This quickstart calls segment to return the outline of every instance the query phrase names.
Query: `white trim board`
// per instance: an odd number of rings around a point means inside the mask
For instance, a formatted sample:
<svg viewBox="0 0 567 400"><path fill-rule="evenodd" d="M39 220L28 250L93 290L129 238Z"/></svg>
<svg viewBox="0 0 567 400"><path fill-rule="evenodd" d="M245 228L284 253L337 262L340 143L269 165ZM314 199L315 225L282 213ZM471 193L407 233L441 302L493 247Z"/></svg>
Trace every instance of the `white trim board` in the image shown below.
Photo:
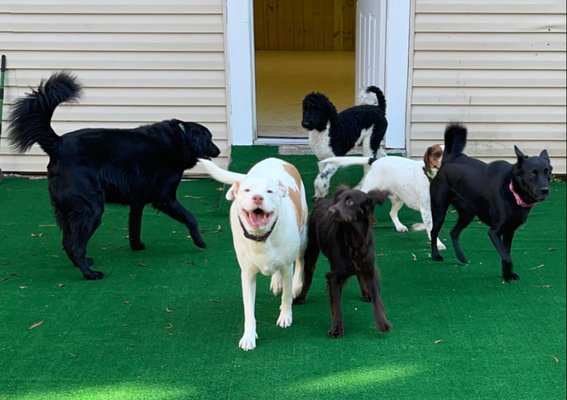
<svg viewBox="0 0 567 400"><path fill-rule="evenodd" d="M251 145L255 143L256 135L255 67L253 37L253 0L226 0L227 38L227 50L229 130L231 145ZM384 87L387 103L388 132L386 136L386 144L388 148L404 149L406 145L406 128L408 69L409 65L410 4L411 0L386 0L386 59L384 71Z"/></svg>

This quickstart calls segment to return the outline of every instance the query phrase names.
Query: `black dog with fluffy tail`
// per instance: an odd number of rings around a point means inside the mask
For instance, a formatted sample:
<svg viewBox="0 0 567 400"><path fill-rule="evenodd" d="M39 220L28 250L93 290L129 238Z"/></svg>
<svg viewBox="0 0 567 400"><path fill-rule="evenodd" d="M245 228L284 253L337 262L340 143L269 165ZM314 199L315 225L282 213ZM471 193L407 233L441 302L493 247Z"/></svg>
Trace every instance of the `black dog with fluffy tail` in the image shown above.
<svg viewBox="0 0 567 400"><path fill-rule="evenodd" d="M543 150L538 157L527 157L514 145L517 162L513 165L505 161L495 161L488 164L463 154L467 138L467 130L463 126L452 124L447 127L445 133L445 146L442 165L430 186L433 226L431 234L432 260L442 261L437 246L437 237L444 222L448 206L453 205L458 212L458 220L450 234L457 257L462 263L468 263L459 243L459 236L462 230L471 223L476 216L489 227L488 235L499 253L502 265L502 275L505 281L518 280L519 276L513 272L512 260L510 254L514 232L526 221L532 206L548 197L552 169L547 151Z"/></svg>
<svg viewBox="0 0 567 400"><path fill-rule="evenodd" d="M86 257L86 248L89 240L100 224L105 202L125 204L130 206L129 225L129 239L132 250L140 250L145 248L140 238L142 212L145 205L151 203L154 207L187 226L196 246L207 247L199 231L196 218L176 200L176 191L185 170L195 166L198 158L216 157L221 152L213 142L211 132L202 125L192 122L185 122L174 119L132 129L83 129L58 136L51 127L51 117L60 103L78 100L81 88L72 75L66 72L53 74L47 81L42 81L38 89L15 102L10 115L10 142L17 151L25 152L36 142L49 155L50 161L47 167L49 191L57 222L62 232L63 247L74 265L80 269L86 279L102 279L103 273L91 269L94 260Z"/></svg>

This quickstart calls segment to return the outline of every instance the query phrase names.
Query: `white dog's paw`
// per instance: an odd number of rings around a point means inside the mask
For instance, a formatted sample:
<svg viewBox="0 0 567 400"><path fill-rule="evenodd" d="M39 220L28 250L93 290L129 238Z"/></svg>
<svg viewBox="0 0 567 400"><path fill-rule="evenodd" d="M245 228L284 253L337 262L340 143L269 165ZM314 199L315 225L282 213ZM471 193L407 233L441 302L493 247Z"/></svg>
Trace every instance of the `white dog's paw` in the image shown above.
<svg viewBox="0 0 567 400"><path fill-rule="evenodd" d="M255 349L256 345L257 334L254 332L245 332L239 342L239 347L245 351L247 351Z"/></svg>
<svg viewBox="0 0 567 400"><path fill-rule="evenodd" d="M415 231L422 231L427 229L424 223L416 223L412 225L412 230Z"/></svg>
<svg viewBox="0 0 567 400"><path fill-rule="evenodd" d="M401 224L400 225L396 225L396 230L399 232L408 232L408 229L405 225Z"/></svg>
<svg viewBox="0 0 567 400"><path fill-rule="evenodd" d="M280 272L277 272L271 276L270 289L273 293L275 297L276 296L282 291L282 276Z"/></svg>
<svg viewBox="0 0 567 400"><path fill-rule="evenodd" d="M290 312L284 312L282 311L276 323L279 327L284 328L291 326L292 322L292 313Z"/></svg>
<svg viewBox="0 0 567 400"><path fill-rule="evenodd" d="M443 241L438 240L437 242L437 246L439 250L446 250L446 246L441 242Z"/></svg>

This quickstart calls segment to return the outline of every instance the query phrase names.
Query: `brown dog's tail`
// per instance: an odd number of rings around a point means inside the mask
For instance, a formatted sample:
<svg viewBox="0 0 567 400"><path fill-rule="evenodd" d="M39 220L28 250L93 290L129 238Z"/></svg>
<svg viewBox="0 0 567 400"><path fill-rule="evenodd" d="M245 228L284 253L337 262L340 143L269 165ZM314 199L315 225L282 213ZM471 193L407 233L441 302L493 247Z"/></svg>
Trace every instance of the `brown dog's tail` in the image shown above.
<svg viewBox="0 0 567 400"><path fill-rule="evenodd" d="M466 145L467 139L467 130L464 126L457 124L449 124L445 130L444 139L445 145L443 157L442 162L444 164L448 162L462 154Z"/></svg>
<svg viewBox="0 0 567 400"><path fill-rule="evenodd" d="M42 81L37 89L17 100L12 107L9 119L10 127L9 141L14 149L19 152L26 152L34 143L38 143L49 156L56 156L58 143L60 138L51 127L51 120L53 113L58 105L65 102L75 101L79 98L81 89L74 76L67 72L60 72L52 75L47 81Z"/></svg>

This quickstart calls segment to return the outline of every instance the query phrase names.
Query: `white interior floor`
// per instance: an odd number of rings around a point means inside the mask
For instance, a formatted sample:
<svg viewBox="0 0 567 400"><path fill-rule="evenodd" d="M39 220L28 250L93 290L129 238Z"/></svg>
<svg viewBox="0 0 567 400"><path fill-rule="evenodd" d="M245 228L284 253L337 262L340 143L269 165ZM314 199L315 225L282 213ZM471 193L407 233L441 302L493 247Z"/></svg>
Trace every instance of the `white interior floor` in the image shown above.
<svg viewBox="0 0 567 400"><path fill-rule="evenodd" d="M321 92L328 96L339 112L355 104L355 52L332 52L256 51L256 101L258 138L307 138L307 132L301 127L302 107L303 98L310 92L315 91Z"/></svg>

